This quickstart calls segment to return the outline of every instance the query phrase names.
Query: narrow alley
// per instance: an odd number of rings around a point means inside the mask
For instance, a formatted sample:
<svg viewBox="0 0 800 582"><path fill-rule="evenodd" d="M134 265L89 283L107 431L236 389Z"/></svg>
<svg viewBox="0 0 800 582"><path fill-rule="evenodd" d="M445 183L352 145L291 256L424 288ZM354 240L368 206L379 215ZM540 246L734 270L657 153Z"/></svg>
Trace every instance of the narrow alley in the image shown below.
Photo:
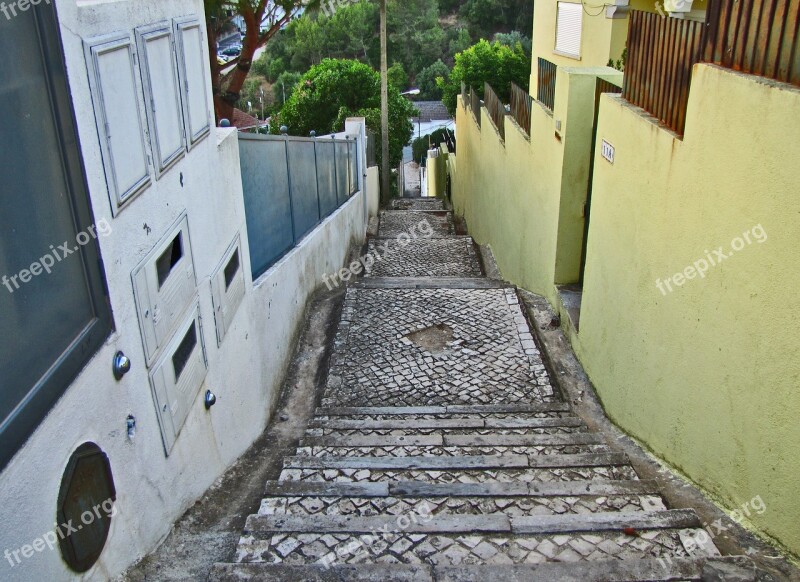
<svg viewBox="0 0 800 582"><path fill-rule="evenodd" d="M439 200L395 200L393 209L381 212L379 235L368 242L367 254L378 258L368 273L348 284L322 401L294 455L284 459L279 479L268 483L259 513L248 518L233 563L217 563L211 575L212 580L505 580L772 580L747 557L723 558L695 509L670 509L656 480L640 477L614 437L592 429L577 413L545 365L524 304L513 286L487 276L471 237L456 234L452 215Z"/></svg>

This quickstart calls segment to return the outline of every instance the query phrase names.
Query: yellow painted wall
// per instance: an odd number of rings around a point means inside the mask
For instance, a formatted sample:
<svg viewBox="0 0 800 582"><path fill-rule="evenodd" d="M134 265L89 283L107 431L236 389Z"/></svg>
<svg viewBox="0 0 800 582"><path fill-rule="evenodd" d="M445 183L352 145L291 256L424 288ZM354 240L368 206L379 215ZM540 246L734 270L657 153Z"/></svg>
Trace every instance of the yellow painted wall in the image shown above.
<svg viewBox="0 0 800 582"><path fill-rule="evenodd" d="M556 242L559 191L546 188L543 183L554 184L560 181L560 146L553 137L553 118L535 102L532 112L536 134L554 143L553 147L544 148L535 157L527 137L513 121L506 121L506 143L502 142L486 111L482 108L482 130L478 128L472 113L460 100L457 110L458 171L453 187L453 204L456 212L465 217L470 233L479 244L490 244L503 276L528 288L543 293L552 288Z"/></svg>
<svg viewBox="0 0 800 582"><path fill-rule="evenodd" d="M611 418L720 499L732 510L760 495L768 510L750 519L758 527L800 555L800 312L798 253L800 226L797 169L800 158L800 90L707 65L695 66L684 141L644 118L641 112L614 95L602 97L598 136L615 146L615 164L596 157L591 223L580 332L573 343ZM721 246L730 254L732 241L747 230L753 242L729 258L664 295L655 283L679 272ZM760 244L752 228L761 225L768 239Z"/></svg>
<svg viewBox="0 0 800 582"><path fill-rule="evenodd" d="M554 283L572 283L578 280L584 228L583 209L587 194L596 80L597 75L619 80L620 73L604 67L579 69L561 68L557 74L555 107L552 113L534 101L532 113L532 129L530 141L510 116L506 116L505 143L501 139L486 111L482 108L482 129L478 128L471 111L459 104L457 115L458 155L458 175L453 178L453 201L456 212L466 218L471 234L481 244L490 244L505 279L555 300ZM562 129L556 130L558 120Z"/></svg>
<svg viewBox="0 0 800 582"><path fill-rule="evenodd" d="M584 229L584 206L587 196L596 82L597 75L619 83L622 74L606 67L586 68L562 67L557 72L555 108L552 114L537 103L533 103L531 139L525 135L510 116L506 116L506 139L505 144L483 109L483 131L479 130L470 111L459 104L457 124L459 139L459 176L453 179L455 212L465 216L471 233L480 244L491 244L501 271L508 280L554 300L555 284L575 283L579 278ZM517 224L518 228L507 227L509 221Z"/></svg>

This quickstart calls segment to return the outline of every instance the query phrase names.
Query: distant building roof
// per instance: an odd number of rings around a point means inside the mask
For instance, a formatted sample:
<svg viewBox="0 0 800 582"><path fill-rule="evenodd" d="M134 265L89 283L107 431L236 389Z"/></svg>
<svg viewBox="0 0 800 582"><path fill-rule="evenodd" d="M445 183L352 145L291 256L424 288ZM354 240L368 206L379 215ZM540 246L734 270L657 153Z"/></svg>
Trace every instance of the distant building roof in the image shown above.
<svg viewBox="0 0 800 582"><path fill-rule="evenodd" d="M448 120L452 118L446 107L442 101L417 101L413 104L419 111L419 121L423 122L430 121Z"/></svg>
<svg viewBox="0 0 800 582"><path fill-rule="evenodd" d="M241 110L234 108L233 113L233 118L231 121L232 126L233 126L240 130L245 129L250 129L264 126L266 123L247 113Z"/></svg>

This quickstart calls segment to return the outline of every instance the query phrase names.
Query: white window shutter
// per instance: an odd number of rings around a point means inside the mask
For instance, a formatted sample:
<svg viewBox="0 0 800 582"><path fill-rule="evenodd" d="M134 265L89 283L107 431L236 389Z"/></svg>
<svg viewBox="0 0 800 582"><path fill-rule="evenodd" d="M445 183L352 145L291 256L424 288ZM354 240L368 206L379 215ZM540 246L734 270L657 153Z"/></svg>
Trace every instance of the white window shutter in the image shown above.
<svg viewBox="0 0 800 582"><path fill-rule="evenodd" d="M580 58L581 54L581 35L582 27L583 7L581 3L558 2L556 41L555 51L559 53L576 58Z"/></svg>
<svg viewBox="0 0 800 582"><path fill-rule="evenodd" d="M205 49L203 41L204 32L199 19L193 17L175 21L175 33L181 94L183 99L183 113L186 130L186 141L189 149L210 133L210 117L207 88L208 70L205 63Z"/></svg>
<svg viewBox="0 0 800 582"><path fill-rule="evenodd" d="M149 164L145 142L144 122L139 102L139 92L134 69L135 52L132 40L128 33L86 40L85 47L90 86L108 190L114 214L150 184Z"/></svg>
<svg viewBox="0 0 800 582"><path fill-rule="evenodd" d="M139 57L152 148L157 177L163 173L185 153L183 119L173 45L173 39L171 25L167 23L161 23L136 30Z"/></svg>

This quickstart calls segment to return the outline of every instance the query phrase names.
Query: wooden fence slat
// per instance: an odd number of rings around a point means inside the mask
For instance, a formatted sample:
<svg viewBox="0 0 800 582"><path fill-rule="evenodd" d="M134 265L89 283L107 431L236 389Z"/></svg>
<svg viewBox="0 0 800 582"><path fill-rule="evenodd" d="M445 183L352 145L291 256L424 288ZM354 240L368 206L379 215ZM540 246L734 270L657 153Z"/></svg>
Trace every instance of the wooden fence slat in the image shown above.
<svg viewBox="0 0 800 582"><path fill-rule="evenodd" d="M746 40L745 41L746 51L743 51L744 55L741 64L741 70L749 73L754 70L758 42L761 35L762 22L762 18L765 2L764 0L752 0L752 7L750 13L750 23Z"/></svg>
<svg viewBox="0 0 800 582"><path fill-rule="evenodd" d="M654 91L655 95L654 104L655 111L665 111L663 95L665 83L668 81L666 71L664 66L666 58L667 42L667 31L672 19L667 17L659 17L658 27L656 39L656 50L655 63L656 63Z"/></svg>
<svg viewBox="0 0 800 582"><path fill-rule="evenodd" d="M753 12L753 0L738 0L741 6L740 19L737 32L736 47L732 56L732 68L741 71L745 71L745 63L749 60L748 55L750 52L750 48L748 44L749 29L753 23L753 19L755 15Z"/></svg>
<svg viewBox="0 0 800 582"><path fill-rule="evenodd" d="M788 0L777 0L774 15L770 37L770 41L767 47L766 62L762 72L764 76L775 79L779 69L780 48L783 42L786 22L786 15Z"/></svg>
<svg viewBox="0 0 800 582"><path fill-rule="evenodd" d="M783 39L777 59L778 63L776 77L779 81L790 82L794 66L793 57L796 53L798 18L798 12L800 12L800 4L799 0L789 0L787 9Z"/></svg>

